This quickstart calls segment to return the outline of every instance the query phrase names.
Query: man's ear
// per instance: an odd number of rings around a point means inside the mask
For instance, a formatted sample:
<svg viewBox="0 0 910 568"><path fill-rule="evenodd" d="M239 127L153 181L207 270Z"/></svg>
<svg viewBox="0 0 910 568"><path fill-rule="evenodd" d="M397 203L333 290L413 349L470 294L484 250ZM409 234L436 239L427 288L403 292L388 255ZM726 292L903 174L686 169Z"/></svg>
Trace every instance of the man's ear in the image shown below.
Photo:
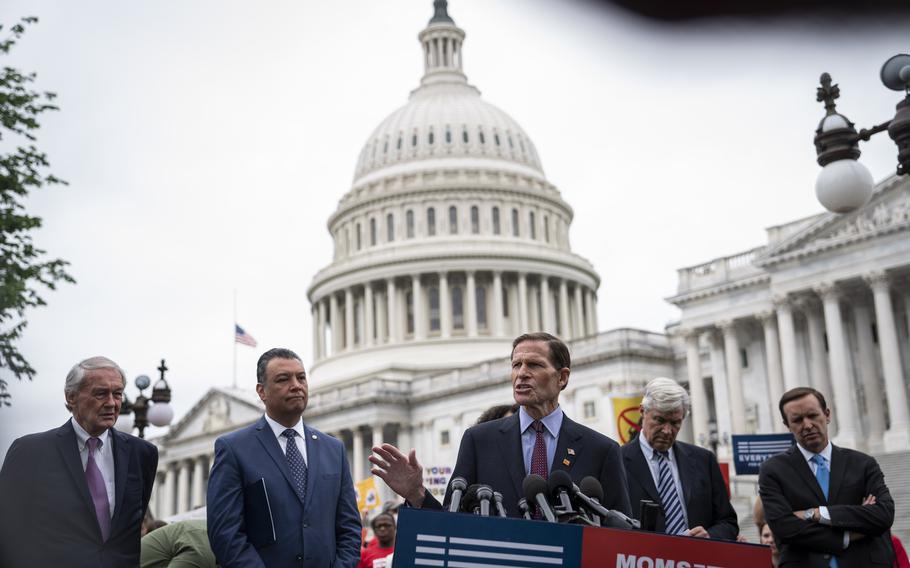
<svg viewBox="0 0 910 568"><path fill-rule="evenodd" d="M264 386L263 384L257 382L256 387L256 391L260 398L260 400L264 400L265 399Z"/></svg>
<svg viewBox="0 0 910 568"><path fill-rule="evenodd" d="M564 390L567 386L570 373L570 369L567 367L563 367L565 368L560 369L559 374L558 383L560 386L560 391Z"/></svg>

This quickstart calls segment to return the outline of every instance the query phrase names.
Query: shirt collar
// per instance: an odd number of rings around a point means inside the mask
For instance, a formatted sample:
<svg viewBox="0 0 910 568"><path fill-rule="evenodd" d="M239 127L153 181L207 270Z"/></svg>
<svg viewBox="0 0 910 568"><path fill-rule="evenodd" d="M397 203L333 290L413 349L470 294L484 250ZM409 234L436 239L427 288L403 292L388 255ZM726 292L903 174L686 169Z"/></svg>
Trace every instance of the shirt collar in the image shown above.
<svg viewBox="0 0 910 568"><path fill-rule="evenodd" d="M76 435L80 452L86 448L87 441L91 436L72 416L71 421ZM106 429L103 433L95 437L101 441L101 451L108 447L109 435L109 430Z"/></svg>
<svg viewBox="0 0 910 568"><path fill-rule="evenodd" d="M639 432L638 439L643 453L645 457L647 462L654 460L655 451L652 446L651 446L642 432ZM668 451L668 454L670 461L674 461L673 447L671 446Z"/></svg>
<svg viewBox="0 0 910 568"><path fill-rule="evenodd" d="M540 420L553 438L557 438L560 430L564 415L560 406L557 406L555 410ZM522 405L519 409L520 430L522 434L526 432L535 419L529 415Z"/></svg>
<svg viewBox="0 0 910 568"><path fill-rule="evenodd" d="M264 416L277 439L280 438L284 431L288 428L274 420L266 413ZM302 416L295 425L291 429L295 430L302 439L305 439L305 435L302 418Z"/></svg>
<svg viewBox="0 0 910 568"><path fill-rule="evenodd" d="M826 461L830 468L831 461L832 451L832 445L830 441L829 441L825 448L819 453ZM807 462L811 461L811 460L816 454L804 448L804 447L797 443L797 447Z"/></svg>

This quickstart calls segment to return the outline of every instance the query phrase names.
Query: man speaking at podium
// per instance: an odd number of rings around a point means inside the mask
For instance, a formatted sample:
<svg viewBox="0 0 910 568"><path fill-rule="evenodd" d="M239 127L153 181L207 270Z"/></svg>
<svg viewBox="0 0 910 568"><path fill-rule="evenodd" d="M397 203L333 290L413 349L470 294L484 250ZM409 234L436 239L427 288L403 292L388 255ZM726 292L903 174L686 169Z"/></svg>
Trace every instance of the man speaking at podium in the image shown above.
<svg viewBox="0 0 910 568"><path fill-rule="evenodd" d="M518 414L470 427L463 435L452 479L461 477L469 484L484 484L501 493L503 505L509 518L522 516L518 501L523 496L522 483L527 474L537 474L546 478L551 471L564 470L576 484L584 477L593 476L599 480L604 490L603 506L630 515L631 511L619 445L607 437L568 418L559 406L559 394L567 386L570 373L570 357L568 347L559 339L547 332L523 334L514 340L511 357L511 377L514 399L520 407ZM413 449L406 455L393 445L374 446L370 460L374 465L372 472L384 480L392 490L406 499L411 506L432 509L444 507L423 487L422 470ZM450 483L443 504L448 507L452 492Z"/></svg>

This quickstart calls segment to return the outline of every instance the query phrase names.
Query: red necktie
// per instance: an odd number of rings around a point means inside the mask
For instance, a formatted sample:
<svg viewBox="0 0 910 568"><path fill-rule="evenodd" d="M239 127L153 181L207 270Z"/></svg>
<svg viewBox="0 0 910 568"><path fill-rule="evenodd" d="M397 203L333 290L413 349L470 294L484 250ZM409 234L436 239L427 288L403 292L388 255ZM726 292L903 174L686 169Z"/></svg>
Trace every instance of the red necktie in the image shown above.
<svg viewBox="0 0 910 568"><path fill-rule="evenodd" d="M544 437L544 425L538 420L534 420L531 426L536 433L535 442L532 453L531 462L530 473L539 475L547 480L548 475L546 441ZM534 506L533 519L542 519L543 515L539 506Z"/></svg>

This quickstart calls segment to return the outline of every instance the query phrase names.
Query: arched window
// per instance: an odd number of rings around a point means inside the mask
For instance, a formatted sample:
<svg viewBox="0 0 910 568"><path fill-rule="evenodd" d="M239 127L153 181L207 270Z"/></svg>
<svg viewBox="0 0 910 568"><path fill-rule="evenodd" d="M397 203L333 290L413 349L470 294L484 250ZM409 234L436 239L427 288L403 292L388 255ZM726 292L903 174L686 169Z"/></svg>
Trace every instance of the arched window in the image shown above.
<svg viewBox="0 0 910 568"><path fill-rule="evenodd" d="M519 223L519 214L517 208L513 208L511 214L512 228L512 232L513 236L518 237L520 236Z"/></svg>
<svg viewBox="0 0 910 568"><path fill-rule="evenodd" d="M362 246L362 228L360 223L356 223L356 246L357 250L361 250Z"/></svg>
<svg viewBox="0 0 910 568"><path fill-rule="evenodd" d="M529 213L529 230L531 239L536 239L536 223L535 214L533 211Z"/></svg>
<svg viewBox="0 0 910 568"><path fill-rule="evenodd" d="M344 232L345 239L344 246L345 250L345 254L348 254L350 252L351 248L350 229L347 227L345 227Z"/></svg>
<svg viewBox="0 0 910 568"><path fill-rule="evenodd" d="M440 329L440 305L439 288L434 286L434 287L429 288L428 292L429 308L429 330L432 332L438 332Z"/></svg>
<svg viewBox="0 0 910 568"><path fill-rule="evenodd" d="M494 133L494 139L496 146L500 146L500 138L498 133Z"/></svg>
<svg viewBox="0 0 910 568"><path fill-rule="evenodd" d="M492 212L492 224L493 234L498 235L501 233L500 220L500 212L498 207L493 207Z"/></svg>
<svg viewBox="0 0 910 568"><path fill-rule="evenodd" d="M454 286L450 289L451 297L452 319L453 329L464 329L465 324L464 319L463 292L462 288L459 286Z"/></svg>
<svg viewBox="0 0 910 568"><path fill-rule="evenodd" d="M485 144L485 137L483 132L480 128L478 132L479 140L482 145Z"/></svg>
<svg viewBox="0 0 910 568"><path fill-rule="evenodd" d="M471 206L471 230L472 234L479 234L479 210L477 206Z"/></svg>
<svg viewBox="0 0 910 568"><path fill-rule="evenodd" d="M373 217L370 221L370 246L375 246L377 243L377 234L376 221Z"/></svg>
<svg viewBox="0 0 910 568"><path fill-rule="evenodd" d="M503 287L502 290L502 317L509 317L509 299L508 292L507 288Z"/></svg>
<svg viewBox="0 0 910 568"><path fill-rule="evenodd" d="M436 233L436 226L435 209L431 207L427 209L427 232L429 236L434 236Z"/></svg>
<svg viewBox="0 0 910 568"><path fill-rule="evenodd" d="M434 133L432 127L430 127L428 135L428 142L429 146L434 144Z"/></svg>
<svg viewBox="0 0 910 568"><path fill-rule="evenodd" d="M416 128L412 135L412 147L416 147L418 139L418 136Z"/></svg>
<svg viewBox="0 0 910 568"><path fill-rule="evenodd" d="M413 210L407 210L406 215L406 234L407 238L414 238L415 234L414 219L414 214Z"/></svg>
<svg viewBox="0 0 910 568"><path fill-rule="evenodd" d="M387 230L387 242L393 242L395 237L394 224L394 217L392 213L388 213L386 218Z"/></svg>
<svg viewBox="0 0 910 568"><path fill-rule="evenodd" d="M450 206L448 211L449 223L449 230L450 234L458 234L458 229L457 208L454 206Z"/></svg>
<svg viewBox="0 0 910 568"><path fill-rule="evenodd" d="M399 136L397 140L397 150L401 150L402 146L402 136L400 133Z"/></svg>
<svg viewBox="0 0 910 568"><path fill-rule="evenodd" d="M486 290L485 286L477 286L475 290L475 294L477 313L477 324L479 329L487 329L487 313Z"/></svg>
<svg viewBox="0 0 910 568"><path fill-rule="evenodd" d="M450 126L446 126L445 135L445 142L448 144L452 142L452 138Z"/></svg>
<svg viewBox="0 0 910 568"><path fill-rule="evenodd" d="M413 301L414 297L412 291L408 290L405 295L406 313L406 333L410 334L414 334L414 308Z"/></svg>
<svg viewBox="0 0 910 568"><path fill-rule="evenodd" d="M469 141L469 136L468 132L467 127L463 127L462 137L463 141L466 145Z"/></svg>

